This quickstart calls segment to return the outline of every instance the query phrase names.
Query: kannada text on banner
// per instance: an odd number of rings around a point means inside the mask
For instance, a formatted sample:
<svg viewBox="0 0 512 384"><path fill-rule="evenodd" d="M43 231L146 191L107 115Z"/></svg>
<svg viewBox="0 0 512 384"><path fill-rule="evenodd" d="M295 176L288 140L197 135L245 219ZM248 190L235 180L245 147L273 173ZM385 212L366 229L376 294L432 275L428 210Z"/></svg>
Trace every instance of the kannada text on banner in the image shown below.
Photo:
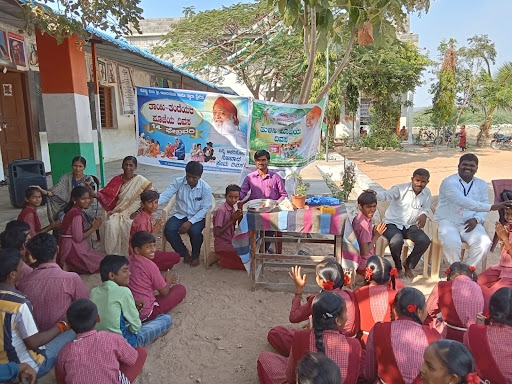
<svg viewBox="0 0 512 384"><path fill-rule="evenodd" d="M203 92L144 87L137 87L137 103L138 145L137 158L140 163L165 167L184 168L189 161L198 161L202 163L205 171L240 173L247 161L247 137L249 114L249 98Z"/></svg>
<svg viewBox="0 0 512 384"><path fill-rule="evenodd" d="M250 138L250 150L249 163L254 164L253 156L255 151L265 148L270 154L271 158L270 163L272 167L281 168L298 168L303 167L315 160L320 138L323 110L325 99L318 105L300 105L276 103L254 100L253 105Z"/></svg>

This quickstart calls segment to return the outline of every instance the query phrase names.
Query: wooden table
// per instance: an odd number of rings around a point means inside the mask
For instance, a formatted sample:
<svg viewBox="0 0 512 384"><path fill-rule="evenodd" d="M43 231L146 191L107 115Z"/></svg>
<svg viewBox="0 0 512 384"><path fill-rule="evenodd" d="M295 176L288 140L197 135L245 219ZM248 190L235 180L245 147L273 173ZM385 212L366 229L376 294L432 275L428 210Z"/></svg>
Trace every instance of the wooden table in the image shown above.
<svg viewBox="0 0 512 384"><path fill-rule="evenodd" d="M350 222L345 206L342 204L333 208L337 211L333 214L326 214L315 208L286 211L276 210L269 212L263 212L247 211L239 226L241 233L234 236L232 243L244 263L253 283L253 288L267 288L275 290L286 290L294 288L294 284L289 280L279 283L264 281L262 272L265 267L277 267L284 268L296 265L307 266L312 266L330 256L325 254L307 255L299 255L300 244L307 243L330 244L333 248L333 254L337 261L341 263L346 270L354 270L359 257L359 247ZM296 243L295 253L281 254L273 254L265 253L264 246L265 242L278 243ZM272 231L302 233L302 237L265 237L265 231ZM322 238L313 238L311 234L329 235Z"/></svg>

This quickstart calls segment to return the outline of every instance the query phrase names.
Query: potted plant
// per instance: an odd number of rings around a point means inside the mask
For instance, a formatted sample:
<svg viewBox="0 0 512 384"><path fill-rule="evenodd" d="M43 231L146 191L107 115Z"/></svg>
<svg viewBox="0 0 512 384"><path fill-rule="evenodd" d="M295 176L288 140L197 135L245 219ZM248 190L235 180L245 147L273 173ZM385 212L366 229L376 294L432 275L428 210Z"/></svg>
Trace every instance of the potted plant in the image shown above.
<svg viewBox="0 0 512 384"><path fill-rule="evenodd" d="M287 176L287 179L294 179L294 192L292 195L292 203L295 207L300 209L304 208L305 204L306 196L307 191L310 186L310 183L303 180L302 176L296 172L292 172L291 174Z"/></svg>

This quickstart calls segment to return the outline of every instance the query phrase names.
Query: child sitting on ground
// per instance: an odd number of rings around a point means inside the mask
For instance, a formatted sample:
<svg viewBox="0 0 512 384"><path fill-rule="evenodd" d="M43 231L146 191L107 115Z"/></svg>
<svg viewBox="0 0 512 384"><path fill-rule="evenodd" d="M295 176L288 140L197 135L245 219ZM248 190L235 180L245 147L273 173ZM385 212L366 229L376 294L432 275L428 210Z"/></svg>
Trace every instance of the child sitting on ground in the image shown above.
<svg viewBox="0 0 512 384"><path fill-rule="evenodd" d="M375 245L380 236L386 231L386 224L382 222L374 226L372 224L372 220L376 210L377 204L376 194L368 192L362 192L358 198L358 208L360 212L358 214L353 220L352 225L357 239L360 246L360 258L357 272L363 275L365 270L367 261L369 257L375 255Z"/></svg>
<svg viewBox="0 0 512 384"><path fill-rule="evenodd" d="M13 220L6 225L6 230L0 234L0 244L2 249L14 248L19 251L22 256L24 262L23 267L23 276L22 280L33 271L32 267L36 261L31 256L25 245L30 238L29 230L30 231L29 225L23 221ZM16 287L18 288L20 282L18 282Z"/></svg>
<svg viewBox="0 0 512 384"><path fill-rule="evenodd" d="M365 286L353 291L358 304L360 315L360 329L362 332L361 340L366 343L368 335L373 326L378 322L387 322L391 321L390 313L392 304L398 291L397 281L399 282L397 269L392 267L390 262L383 257L375 255L368 259L365 271ZM400 290L404 284L400 282Z"/></svg>
<svg viewBox="0 0 512 384"><path fill-rule="evenodd" d="M59 354L55 368L56 380L58 384L78 384L86 382L93 383L129 383L134 381L141 371L147 356L147 351L141 347L135 349L119 334L95 330L96 324L99 320L98 309L92 301L85 299L79 299L70 306L67 312L67 318L71 327L76 333L76 339L63 347Z"/></svg>
<svg viewBox="0 0 512 384"><path fill-rule="evenodd" d="M41 226L40 220L37 212L37 208L41 205L42 201L42 196L40 188L34 186L30 186L25 192L25 206L20 213L18 217L18 220L26 222L30 227L30 233L31 237L35 236L38 233L51 231L49 230L59 229L61 225L59 222L52 222L47 226L43 228Z"/></svg>
<svg viewBox="0 0 512 384"><path fill-rule="evenodd" d="M297 384L341 384L342 380L340 371L338 365L324 354L319 352L308 352L299 362L297 366Z"/></svg>
<svg viewBox="0 0 512 384"><path fill-rule="evenodd" d="M158 208L159 193L153 190L146 190L140 194L141 204L140 212L135 217L132 223L130 233L130 240L134 233L141 231L145 231L151 233L156 236L161 231L164 226L164 223L162 218L157 219L154 223L152 214L155 213ZM178 252L170 252L156 251L152 261L157 265L160 270L165 270L172 269L174 265L178 264L181 258ZM129 256L134 253L130 243L129 252Z"/></svg>
<svg viewBox="0 0 512 384"><path fill-rule="evenodd" d="M100 263L104 255L99 252L93 250L86 239L99 228L103 222L102 218L95 218L91 226L88 230L84 230L84 219L82 215L82 210L86 209L91 203L91 198L89 190L85 187L81 186L76 186L71 193L71 200L64 209L65 215L63 220L61 230L60 245L60 261L64 266L65 270L73 271L79 273L86 273L93 274L98 272Z"/></svg>
<svg viewBox="0 0 512 384"><path fill-rule="evenodd" d="M226 201L214 212L213 217L214 248L215 252L210 252L208 256L208 260L207 264L210 265L218 261L221 267L226 268L245 271L245 267L239 256L235 250L231 242L234 236L236 222L241 219L243 215L242 210L235 208L240 196L240 187L236 185L232 184L227 186L225 193L225 197Z"/></svg>
<svg viewBox="0 0 512 384"><path fill-rule="evenodd" d="M169 270L163 278L157 266L151 261L154 257L156 249L155 238L151 233L143 231L139 231L132 236L131 243L134 252L130 257L130 269L131 275L128 286L132 292L134 299L143 303L139 316L143 323L144 322L155 319L161 314L166 314L183 300L186 294L186 290L185 286L178 284L179 278L177 274L171 275ZM155 297L154 290L158 291L159 295Z"/></svg>
<svg viewBox="0 0 512 384"><path fill-rule="evenodd" d="M127 287L130 281L129 261L127 257L116 255L108 255L100 262L100 274L103 284L91 290L91 300L97 305L100 317L100 320L96 327L97 330L106 331L122 334L132 347L140 347L145 345L167 331L170 327L172 323L172 319L170 315L166 314L162 314L153 320L142 324L139 316L139 312L130 289Z"/></svg>
<svg viewBox="0 0 512 384"><path fill-rule="evenodd" d="M433 289L427 301L427 308L428 316L425 323L437 329L445 339L450 339L462 342L468 326L476 322L477 314L484 310L484 297L480 286L476 283L477 277L475 272L476 268L461 262L455 262L446 271L447 281L440 281ZM438 312L443 316L440 320L437 316Z"/></svg>
<svg viewBox="0 0 512 384"><path fill-rule="evenodd" d="M45 331L50 329L59 321L65 319L66 312L71 303L76 300L82 298L89 298L89 291L81 279L76 273L63 271L56 262L56 258L58 250L57 241L54 236L47 233L39 233L27 242L27 248L32 256L36 261L37 267L27 276L22 279L19 284L19 289L25 294L32 304L34 308L33 312L36 323L40 331Z"/></svg>
<svg viewBox="0 0 512 384"><path fill-rule="evenodd" d="M316 265L316 282L322 291L331 291L340 295L345 301L347 312L347 319L343 330L343 334L348 337L353 337L357 335L359 331L359 312L354 293L350 291L341 289L348 284L349 280L348 276L344 275L343 269L339 263L333 259L328 259ZM311 314L312 303L316 295L311 295L307 297L306 302L302 305L302 295L306 282L306 275L302 275L300 266L294 266L289 273L290 277L295 282L295 295L292 301L289 317L290 323L298 323L308 320ZM296 330L283 326L278 326L271 329L268 333L267 338L269 343L283 356L288 356L290 351L292 341Z"/></svg>

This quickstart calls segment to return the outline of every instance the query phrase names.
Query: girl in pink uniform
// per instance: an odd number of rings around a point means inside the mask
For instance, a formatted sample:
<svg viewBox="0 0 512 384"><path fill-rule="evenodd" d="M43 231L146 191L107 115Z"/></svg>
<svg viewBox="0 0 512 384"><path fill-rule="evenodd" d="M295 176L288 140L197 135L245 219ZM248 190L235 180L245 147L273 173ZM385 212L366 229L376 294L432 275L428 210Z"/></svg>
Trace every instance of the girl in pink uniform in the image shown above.
<svg viewBox="0 0 512 384"><path fill-rule="evenodd" d="M349 277L344 275L341 265L334 260L330 260L319 263L316 268L316 281L322 290L335 292L343 298L346 304L347 310L347 320L343 329L343 333L348 337L352 337L356 336L359 330L359 313L355 297L353 292L342 289L345 283L349 284ZM316 295L312 295L308 296L305 303L302 303L302 294L306 281L306 275L301 275L301 268L296 266L291 269L289 274L295 284L295 295L293 299L289 317L290 323L298 323L308 320L311 314L312 303ZM293 337L297 330L280 325L271 329L268 334L268 341L281 355L288 356L289 354Z"/></svg>

